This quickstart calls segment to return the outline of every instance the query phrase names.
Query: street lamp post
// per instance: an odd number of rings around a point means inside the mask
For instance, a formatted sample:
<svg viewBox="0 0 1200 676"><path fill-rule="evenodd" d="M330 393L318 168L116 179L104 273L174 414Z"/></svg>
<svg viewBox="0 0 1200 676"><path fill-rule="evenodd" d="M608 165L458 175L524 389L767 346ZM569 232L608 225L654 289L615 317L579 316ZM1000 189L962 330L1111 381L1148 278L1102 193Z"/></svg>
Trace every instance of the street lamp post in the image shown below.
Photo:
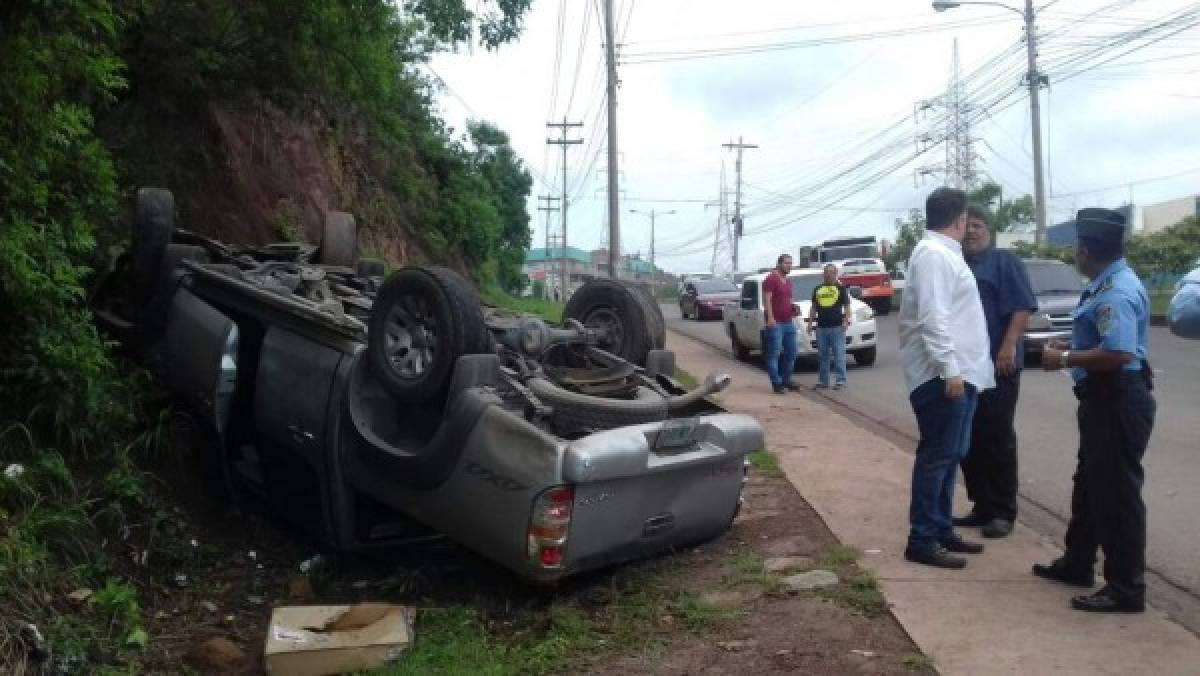
<svg viewBox="0 0 1200 676"><path fill-rule="evenodd" d="M655 256L655 244L656 240L655 233L655 222L657 216L677 214L676 210L672 210L666 211L630 209L629 212L644 215L650 217L651 231L651 237L649 257L651 268L652 285L654 283L656 275Z"/></svg>
<svg viewBox="0 0 1200 676"><path fill-rule="evenodd" d="M1035 22L1036 15L1032 0L1025 0L1024 10L1001 3L983 0L975 1L965 1L935 0L932 4L933 8L939 12L965 5L980 5L1001 7L1022 15L1025 25L1027 49L1027 71L1026 76L1029 92L1034 170L1035 229L1035 243L1040 246L1045 245L1047 222L1045 187L1043 169L1040 103L1039 91L1042 78L1038 71L1036 59L1037 53Z"/></svg>

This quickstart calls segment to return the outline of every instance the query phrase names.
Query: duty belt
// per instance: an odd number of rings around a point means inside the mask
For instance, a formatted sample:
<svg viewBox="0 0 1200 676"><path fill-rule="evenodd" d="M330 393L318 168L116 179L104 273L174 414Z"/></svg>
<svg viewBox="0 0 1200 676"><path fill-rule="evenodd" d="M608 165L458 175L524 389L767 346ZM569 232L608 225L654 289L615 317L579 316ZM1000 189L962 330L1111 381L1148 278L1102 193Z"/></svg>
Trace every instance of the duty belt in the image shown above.
<svg viewBox="0 0 1200 676"><path fill-rule="evenodd" d="M1137 388L1143 388L1149 391L1153 391L1153 372L1147 360L1143 358L1140 371L1130 371L1124 370L1104 372L1089 371L1087 377L1074 386L1074 393L1078 399L1108 398L1122 391Z"/></svg>

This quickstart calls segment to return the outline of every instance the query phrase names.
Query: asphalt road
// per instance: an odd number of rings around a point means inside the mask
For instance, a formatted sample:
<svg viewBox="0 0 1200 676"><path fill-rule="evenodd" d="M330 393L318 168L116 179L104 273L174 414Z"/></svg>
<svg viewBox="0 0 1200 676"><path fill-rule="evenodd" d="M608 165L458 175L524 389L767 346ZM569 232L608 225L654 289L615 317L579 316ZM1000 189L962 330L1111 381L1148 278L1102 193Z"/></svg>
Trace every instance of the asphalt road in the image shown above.
<svg viewBox="0 0 1200 676"><path fill-rule="evenodd" d="M1150 327L1150 359L1156 373L1157 420L1145 461L1146 479L1143 495L1148 507L1148 566L1156 575L1151 578L1151 602L1162 604L1194 631L1200 631L1200 343L1174 337L1165 327ZM1065 372L1045 372L1034 366L1023 374L1017 417L1023 521L1060 542L1069 513L1071 479L1076 463L1078 437L1075 419L1076 402L1070 390L1071 380ZM876 363L870 367L857 367L849 356L849 389L824 396L831 405L844 407L899 441L906 440L915 446L917 429L904 386L898 350L898 323L895 313L878 319L879 350ZM729 342L719 321L699 322L681 320L677 305L663 305L668 328L698 339L730 354ZM803 385L815 382L815 367L801 363L796 380Z"/></svg>

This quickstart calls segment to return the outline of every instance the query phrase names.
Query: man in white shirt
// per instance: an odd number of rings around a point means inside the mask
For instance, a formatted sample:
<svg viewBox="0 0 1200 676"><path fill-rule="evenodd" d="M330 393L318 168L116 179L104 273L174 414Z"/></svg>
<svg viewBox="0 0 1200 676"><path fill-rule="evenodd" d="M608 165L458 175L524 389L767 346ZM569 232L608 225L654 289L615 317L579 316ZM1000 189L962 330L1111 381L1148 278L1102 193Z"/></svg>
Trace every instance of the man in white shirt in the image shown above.
<svg viewBox="0 0 1200 676"><path fill-rule="evenodd" d="M969 447L972 419L979 392L995 385L985 317L975 279L964 259L960 243L966 231L967 195L961 190L941 187L932 192L926 200L927 231L908 259L907 283L900 310L900 349L906 383L921 438L915 454L910 509L910 532L905 556L909 561L946 568L963 568L967 560L951 553L981 553L984 546L963 540L952 530L952 509L956 472Z"/></svg>

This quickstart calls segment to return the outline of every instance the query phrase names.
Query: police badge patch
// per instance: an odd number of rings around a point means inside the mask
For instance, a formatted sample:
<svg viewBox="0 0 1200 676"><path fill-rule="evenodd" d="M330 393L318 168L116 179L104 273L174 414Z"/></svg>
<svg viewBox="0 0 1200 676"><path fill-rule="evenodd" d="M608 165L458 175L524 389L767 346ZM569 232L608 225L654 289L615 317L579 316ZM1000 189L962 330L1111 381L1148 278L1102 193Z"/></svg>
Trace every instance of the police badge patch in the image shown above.
<svg viewBox="0 0 1200 676"><path fill-rule="evenodd" d="M1098 332L1102 336L1107 336L1112 326L1113 320L1113 309L1111 305L1106 303L1099 306L1096 311L1096 323Z"/></svg>

